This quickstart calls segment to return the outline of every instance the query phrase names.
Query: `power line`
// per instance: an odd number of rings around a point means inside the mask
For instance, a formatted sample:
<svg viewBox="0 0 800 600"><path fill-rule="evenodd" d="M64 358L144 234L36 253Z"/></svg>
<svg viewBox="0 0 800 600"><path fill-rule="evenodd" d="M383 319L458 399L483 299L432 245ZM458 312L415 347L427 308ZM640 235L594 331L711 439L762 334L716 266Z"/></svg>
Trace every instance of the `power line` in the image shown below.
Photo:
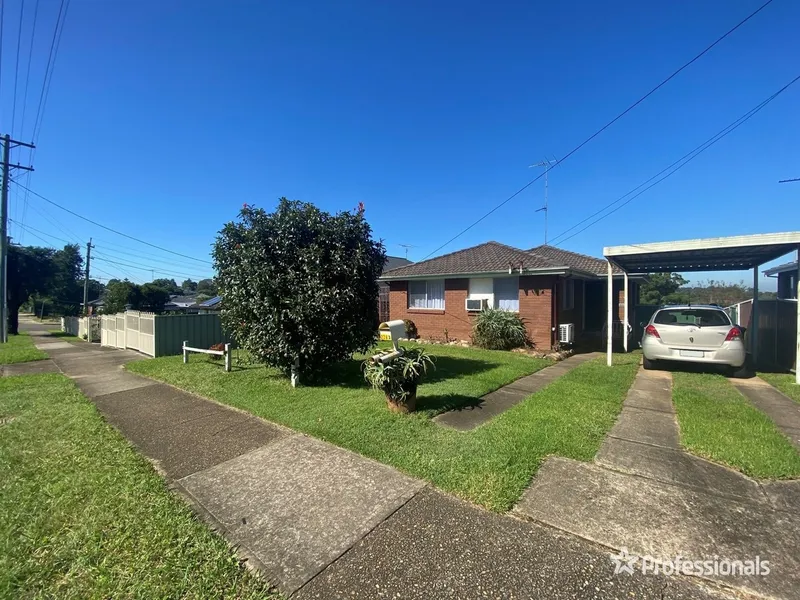
<svg viewBox="0 0 800 600"><path fill-rule="evenodd" d="M77 213L49 199L18 182L14 181L16 185L37 197L54 206L62 210L91 224L106 230L112 233L151 247L167 253L198 262L211 265L210 262L170 250L119 231L101 224Z"/></svg>
<svg viewBox="0 0 800 600"><path fill-rule="evenodd" d="M36 0L34 12L32 29L26 73L25 84L23 96L23 103L21 123L20 138L24 133L24 128L27 104L27 100L30 78L30 74L36 30L36 25L38 16L39 0Z"/></svg>
<svg viewBox="0 0 800 600"><path fill-rule="evenodd" d="M723 40L768 6L774 0L767 0L765 3L717 39L698 54L679 68L644 95L566 154L554 166L558 166L632 110L684 70L706 54ZM424 260L435 254L488 217L517 196L550 171L547 169L481 217L443 244L427 255Z"/></svg>
<svg viewBox="0 0 800 600"><path fill-rule="evenodd" d="M47 237L51 238L69 245L78 245L73 241L69 241L62 238L57 237L35 228L29 225L24 225L13 219L9 219L9 221L14 223L21 228L25 230L32 235L35 235L34 231Z"/></svg>
<svg viewBox="0 0 800 600"><path fill-rule="evenodd" d="M55 25L43 81L42 88L33 127L32 136L32 143L35 145L41 130L45 109L56 61L70 0L61 0L58 14ZM23 204L22 223L24 223L27 215L29 193L27 190L23 197ZM36 150L31 148L29 155L29 160L32 165ZM26 185L30 187L30 173L27 173Z"/></svg>
<svg viewBox="0 0 800 600"><path fill-rule="evenodd" d="M21 4L20 13L17 44L15 65L14 82L14 88L12 110L12 118L11 135L14 136L14 131L17 97L18 78L19 60L22 36L22 29L25 5L25 0L22 0Z"/></svg>
<svg viewBox="0 0 800 600"><path fill-rule="evenodd" d="M172 271L165 270L155 267L147 265L138 265L111 260L103 254L99 256L96 252L96 260L102 260L107 263L146 271L152 271L157 273L180 277L191 278L192 276Z"/></svg>
<svg viewBox="0 0 800 600"><path fill-rule="evenodd" d="M129 256L138 260L143 258L152 261L166 263L170 266L176 266L182 269L192 269L197 268L197 265L188 265L183 262L176 261L170 258L142 252L136 253L127 251L128 248L116 244L112 244L98 240L102 242L98 247L105 253L115 258L125 260L130 260ZM123 250L118 250L117 247L123 248ZM112 246L111 251L107 246Z"/></svg>
<svg viewBox="0 0 800 600"><path fill-rule="evenodd" d="M573 234L561 240L555 245L560 245L576 236L622 208L639 196L656 185L668 178L706 150L725 137L758 113L778 96L800 79L800 74L776 92L713 136L657 174L624 195L558 236L562 236L598 214L602 213L668 170L673 169L662 177L646 187L612 210L593 221Z"/></svg>

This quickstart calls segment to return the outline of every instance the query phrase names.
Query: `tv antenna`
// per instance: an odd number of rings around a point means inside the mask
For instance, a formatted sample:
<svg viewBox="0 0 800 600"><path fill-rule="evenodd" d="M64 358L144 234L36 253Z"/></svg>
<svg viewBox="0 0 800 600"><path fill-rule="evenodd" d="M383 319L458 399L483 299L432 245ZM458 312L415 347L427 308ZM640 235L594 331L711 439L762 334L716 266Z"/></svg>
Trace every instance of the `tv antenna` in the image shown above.
<svg viewBox="0 0 800 600"><path fill-rule="evenodd" d="M536 210L535 212L544 212L545 219L544 240L545 245L547 244L548 230L548 176L549 172L559 161L555 159L546 159L538 163L530 165L529 168L540 167L545 167L546 169L544 175L544 206Z"/></svg>
<svg viewBox="0 0 800 600"><path fill-rule="evenodd" d="M398 246L403 247L405 250L405 258L407 261L408 257L408 252L409 248L414 248L418 247L416 245L406 244L398 244Z"/></svg>

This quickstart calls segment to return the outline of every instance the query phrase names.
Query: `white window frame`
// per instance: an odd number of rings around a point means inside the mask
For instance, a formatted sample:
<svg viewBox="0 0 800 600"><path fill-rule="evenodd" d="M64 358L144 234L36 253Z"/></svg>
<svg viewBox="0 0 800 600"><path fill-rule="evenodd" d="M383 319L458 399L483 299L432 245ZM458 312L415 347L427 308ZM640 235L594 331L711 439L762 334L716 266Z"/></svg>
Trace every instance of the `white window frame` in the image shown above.
<svg viewBox="0 0 800 600"><path fill-rule="evenodd" d="M502 309L512 312L519 313L519 276L511 276L509 277L497 277L493 279L493 287L496 281L501 280L513 280L517 284L513 287L516 289L516 309ZM493 305L495 309L500 309L501 298L499 298L498 294L495 290L494 295L494 301Z"/></svg>
<svg viewBox="0 0 800 600"><path fill-rule="evenodd" d="M444 311L446 306L445 302L446 296L445 279L427 279L423 280L408 280L407 297L407 310L419 310ZM425 294L426 298L425 302L426 306L422 307L415 306L411 306L411 284L413 283L419 284L424 283L425 285ZM441 300L441 307L435 307L429 306L433 299L430 295L430 283L435 283L441 286L442 293Z"/></svg>
<svg viewBox="0 0 800 600"><path fill-rule="evenodd" d="M560 294L560 308L563 310L573 310L575 306L575 279L561 279Z"/></svg>

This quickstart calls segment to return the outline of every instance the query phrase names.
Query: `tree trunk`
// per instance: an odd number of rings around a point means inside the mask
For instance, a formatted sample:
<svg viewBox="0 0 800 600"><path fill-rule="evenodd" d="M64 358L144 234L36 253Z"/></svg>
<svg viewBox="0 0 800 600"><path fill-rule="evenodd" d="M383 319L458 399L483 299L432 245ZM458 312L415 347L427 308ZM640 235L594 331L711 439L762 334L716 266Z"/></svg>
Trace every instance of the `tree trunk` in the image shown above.
<svg viewBox="0 0 800 600"><path fill-rule="evenodd" d="M18 335L19 315L19 310L20 306L13 304L8 304L8 333L11 335Z"/></svg>

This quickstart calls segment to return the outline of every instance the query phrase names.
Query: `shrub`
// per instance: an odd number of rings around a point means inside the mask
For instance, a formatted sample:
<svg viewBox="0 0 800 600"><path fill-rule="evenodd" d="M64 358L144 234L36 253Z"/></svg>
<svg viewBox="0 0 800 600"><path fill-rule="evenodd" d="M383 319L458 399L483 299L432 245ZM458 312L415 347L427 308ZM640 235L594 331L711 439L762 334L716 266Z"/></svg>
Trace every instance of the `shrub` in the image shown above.
<svg viewBox="0 0 800 600"><path fill-rule="evenodd" d="M529 342L526 328L522 320L517 313L498 309L487 309L477 314L474 322L472 336L474 344L482 348L498 350L507 350L527 345Z"/></svg>
<svg viewBox="0 0 800 600"><path fill-rule="evenodd" d="M418 332L417 328L415 324L412 320L406 319L404 320L406 339L416 339L418 336Z"/></svg>
<svg viewBox="0 0 800 600"><path fill-rule="evenodd" d="M382 244L372 239L371 230L361 210L331 215L312 205L282 198L274 214L245 204L237 221L225 224L217 239L213 252L220 294L224 299L220 315L223 325L240 347L249 351L255 361L267 364L289 374L297 362L300 375L319 373L327 365L350 358L353 353L367 351L375 342L375 324L378 320L378 279L385 263L385 251Z"/></svg>
<svg viewBox="0 0 800 600"><path fill-rule="evenodd" d="M403 354L389 363L374 362L369 358L363 363L364 375L365 379L373 388L382 390L388 398L395 402L402 403L416 396L417 386L429 367L434 368L434 359L422 348L415 348L411 349L403 349Z"/></svg>

